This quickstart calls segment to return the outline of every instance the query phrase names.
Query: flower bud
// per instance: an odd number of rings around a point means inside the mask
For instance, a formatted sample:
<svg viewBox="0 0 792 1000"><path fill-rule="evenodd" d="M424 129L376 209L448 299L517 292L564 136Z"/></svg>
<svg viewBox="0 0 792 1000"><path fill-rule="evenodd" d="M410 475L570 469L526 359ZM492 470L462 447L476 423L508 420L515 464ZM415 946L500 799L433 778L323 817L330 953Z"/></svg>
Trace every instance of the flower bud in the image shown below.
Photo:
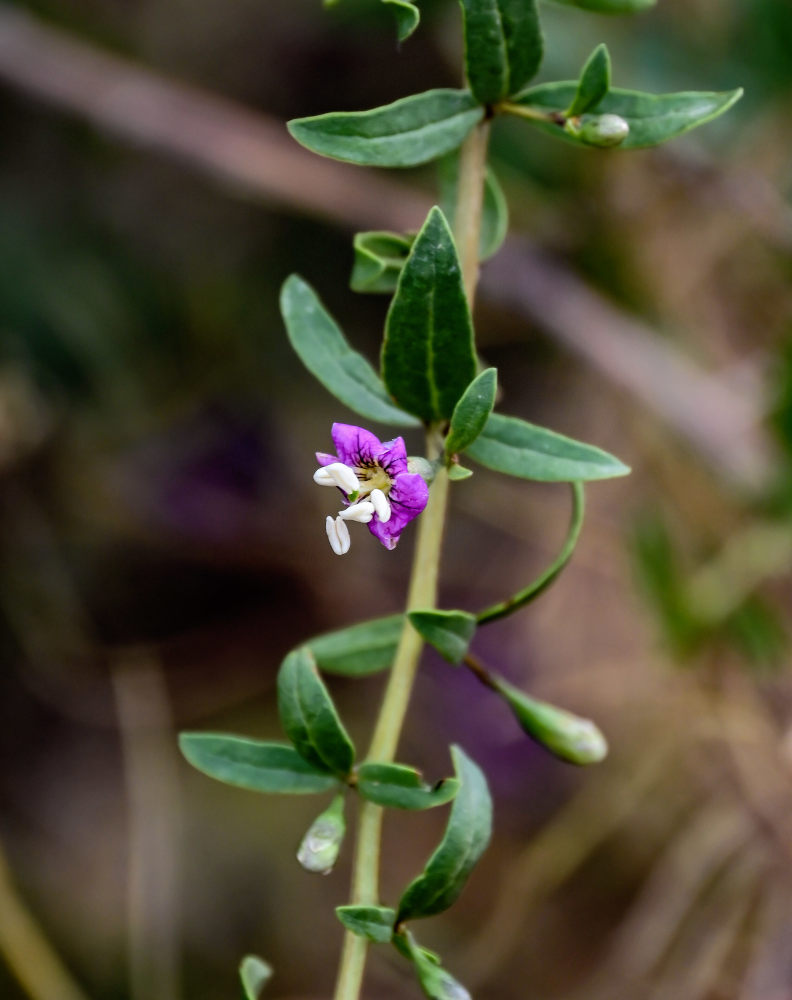
<svg viewBox="0 0 792 1000"><path fill-rule="evenodd" d="M593 722L551 705L531 698L499 677L496 681L496 688L508 703L523 730L557 757L570 763L581 765L596 763L604 759L608 751L607 741Z"/></svg>
<svg viewBox="0 0 792 1000"><path fill-rule="evenodd" d="M302 867L308 871L328 875L336 862L345 833L346 827L343 813L344 807L344 797L340 793L325 811L317 817L305 835L297 853L297 858Z"/></svg>
<svg viewBox="0 0 792 1000"><path fill-rule="evenodd" d="M601 115L586 117L583 121L577 133L580 139L587 144L603 148L619 146L627 137L630 130L628 122L623 118L614 114L607 113Z"/></svg>

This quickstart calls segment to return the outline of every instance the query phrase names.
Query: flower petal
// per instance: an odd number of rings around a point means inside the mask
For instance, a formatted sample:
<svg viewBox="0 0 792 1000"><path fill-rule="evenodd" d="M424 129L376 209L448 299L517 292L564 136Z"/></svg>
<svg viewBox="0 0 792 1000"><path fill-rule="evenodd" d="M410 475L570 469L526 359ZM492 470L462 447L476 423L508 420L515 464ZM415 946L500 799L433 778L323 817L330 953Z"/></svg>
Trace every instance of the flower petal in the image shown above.
<svg viewBox="0 0 792 1000"><path fill-rule="evenodd" d="M340 461L349 466L355 466L372 464L376 461L382 449L379 439L372 433L357 426L338 423L333 423L331 434Z"/></svg>
<svg viewBox="0 0 792 1000"><path fill-rule="evenodd" d="M383 443L380 447L378 458L379 463L393 479L408 472L408 465L406 447L403 438L399 437Z"/></svg>
<svg viewBox="0 0 792 1000"><path fill-rule="evenodd" d="M391 509L390 521L382 522L376 516L368 525L370 531L389 551L396 547L401 533L409 522L419 515L425 509L428 499L428 486L420 475L406 473L397 477L388 496Z"/></svg>

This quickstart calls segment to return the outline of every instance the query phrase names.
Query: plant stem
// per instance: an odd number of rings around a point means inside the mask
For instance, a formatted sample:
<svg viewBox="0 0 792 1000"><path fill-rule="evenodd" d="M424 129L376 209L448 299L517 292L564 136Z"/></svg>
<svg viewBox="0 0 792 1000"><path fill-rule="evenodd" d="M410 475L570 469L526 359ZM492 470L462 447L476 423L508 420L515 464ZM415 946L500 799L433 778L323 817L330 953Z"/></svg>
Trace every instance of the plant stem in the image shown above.
<svg viewBox="0 0 792 1000"><path fill-rule="evenodd" d="M489 122L481 122L462 145L459 174L458 199L454 229L468 302L472 305L478 274L478 253L489 128ZM406 619L367 757L378 762L393 761L405 718L423 644L421 638ZM406 606L407 610L436 607L440 555L447 505L448 471L441 467L430 487L427 506L420 518ZM352 881L352 903L374 905L379 900L379 867L383 808L361 800ZM359 1000L368 948L366 939L347 931L333 1000ZM427 457L431 460L442 455L442 438L438 428L429 427L427 435Z"/></svg>

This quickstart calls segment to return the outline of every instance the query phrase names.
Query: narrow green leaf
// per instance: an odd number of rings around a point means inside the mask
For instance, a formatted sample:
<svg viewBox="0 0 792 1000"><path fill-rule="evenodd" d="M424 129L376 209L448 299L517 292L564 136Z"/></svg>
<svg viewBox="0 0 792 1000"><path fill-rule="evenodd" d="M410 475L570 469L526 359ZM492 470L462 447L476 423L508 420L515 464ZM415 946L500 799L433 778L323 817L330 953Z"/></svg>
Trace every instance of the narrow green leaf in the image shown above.
<svg viewBox="0 0 792 1000"><path fill-rule="evenodd" d="M457 610L434 610L415 610L408 613L408 618L416 631L446 659L455 664L459 664L466 654L477 625L476 617L466 612Z"/></svg>
<svg viewBox="0 0 792 1000"><path fill-rule="evenodd" d="M478 121L483 117L484 109L467 90L437 89L400 99L389 105L362 112L339 112L292 120L286 124L292 136L302 145L318 154L365 166L394 167L409 167L428 162L458 147Z"/></svg>
<svg viewBox="0 0 792 1000"><path fill-rule="evenodd" d="M415 426L417 420L394 405L377 374L365 358L350 347L340 329L309 285L297 275L291 275L284 284L281 293L281 310L291 344L306 367L334 396L354 411L372 420L399 426Z"/></svg>
<svg viewBox="0 0 792 1000"><path fill-rule="evenodd" d="M412 961L420 984L425 995L432 1000L472 1000L470 993L440 965L439 957L432 952L418 945L410 931L403 931L393 937L393 942L399 952Z"/></svg>
<svg viewBox="0 0 792 1000"><path fill-rule="evenodd" d="M297 859L304 870L325 875L331 872L336 862L346 831L344 812L345 798L343 792L334 797L330 806L319 815L305 834L297 853Z"/></svg>
<svg viewBox="0 0 792 1000"><path fill-rule="evenodd" d="M463 11L466 73L473 95L484 104L492 104L520 90L534 77L540 66L543 54L543 39L535 0L460 0Z"/></svg>
<svg viewBox="0 0 792 1000"><path fill-rule="evenodd" d="M507 235L509 220L508 205L503 191L493 170L488 167L486 171L482 208L481 227L479 243L479 256L482 261L489 259L499 250ZM453 231L456 213L459 166L459 151L454 151L438 160L439 204Z"/></svg>
<svg viewBox="0 0 792 1000"><path fill-rule="evenodd" d="M655 5L658 0L554 0L558 3L569 6L574 6L587 11L605 14L629 14L641 12Z"/></svg>
<svg viewBox="0 0 792 1000"><path fill-rule="evenodd" d="M449 432L445 442L445 454L448 461L457 453L465 450L476 440L482 431L494 406L497 388L497 372L495 368L488 368L482 372L471 382L458 402L452 415Z"/></svg>
<svg viewBox="0 0 792 1000"><path fill-rule="evenodd" d="M328 691L319 675L313 655L308 647L301 647L286 656L278 673L277 687L279 715L284 729L300 755L315 768L343 776L349 773L354 763L354 747L338 716Z"/></svg>
<svg viewBox="0 0 792 1000"><path fill-rule="evenodd" d="M413 243L413 238L394 233L382 231L357 233L354 238L354 263L350 283L351 290L362 293L393 293Z"/></svg>
<svg viewBox="0 0 792 1000"><path fill-rule="evenodd" d="M501 678L495 678L496 689L508 703L524 731L557 757L567 762L579 765L585 765L599 762L604 759L608 751L607 742L599 729L592 721L577 716L565 710L530 697Z"/></svg>
<svg viewBox="0 0 792 1000"><path fill-rule="evenodd" d="M382 375L386 388L398 405L419 417L426 423L450 418L456 403L476 374L476 360L473 343L473 327L464 289L459 261L451 232L441 210L435 206L430 212L416 240L403 270L387 316L382 358Z"/></svg>
<svg viewBox="0 0 792 1000"><path fill-rule="evenodd" d="M324 672L352 676L363 676L390 669L404 624L403 614L397 614L368 621L312 638L307 644L314 656L318 665Z"/></svg>
<svg viewBox="0 0 792 1000"><path fill-rule="evenodd" d="M289 745L248 739L224 734L188 732L180 734L179 745L184 756L195 768L211 777L231 785L261 792L291 794L309 794L322 792L338 787L337 779L325 773L319 773Z"/></svg>
<svg viewBox="0 0 792 1000"><path fill-rule="evenodd" d="M367 762L357 767L357 790L366 799L382 806L411 810L423 810L444 804L452 800L457 793L459 784L456 778L442 780L433 786L426 784L417 770L404 765L388 763Z"/></svg>
<svg viewBox="0 0 792 1000"><path fill-rule="evenodd" d="M466 468L457 464L453 464L448 471L448 476L451 481L462 481L470 478L473 474L472 470Z"/></svg>
<svg viewBox="0 0 792 1000"><path fill-rule="evenodd" d="M259 1000L264 987L272 976L272 968L268 963L254 955L247 955L241 961L239 971L241 982L246 1000Z"/></svg>
<svg viewBox="0 0 792 1000"><path fill-rule="evenodd" d="M394 909L385 906L363 905L350 904L336 907L335 914L347 930L374 943L389 943L392 937L396 913Z"/></svg>
<svg viewBox="0 0 792 1000"><path fill-rule="evenodd" d="M554 561L530 584L506 600L491 606L478 613L476 618L479 625L495 621L512 613L534 600L554 582L571 559L578 541L584 520L585 506L584 488L582 483L575 482L571 484L573 503L569 529L561 551Z"/></svg>
<svg viewBox="0 0 792 1000"><path fill-rule="evenodd" d="M610 57L607 47L601 43L592 53L582 70L574 98L565 113L566 117L579 116L597 106L604 98L610 89L611 71Z"/></svg>
<svg viewBox="0 0 792 1000"><path fill-rule="evenodd" d="M661 95L654 95L612 88L590 112L596 111L596 116L613 115L624 120L629 127L629 134L620 142L619 149L636 149L657 145L710 121L727 111L742 95L741 89L721 93L705 92L684 92ZM577 82L558 82L539 85L523 92L512 102L517 106L549 113L556 112L561 114L574 101L578 87ZM581 136L573 134L561 125L548 121L526 119L541 130L579 144L587 144ZM590 116L582 115L580 128L585 128Z"/></svg>
<svg viewBox="0 0 792 1000"><path fill-rule="evenodd" d="M451 750L460 787L452 807L447 827L442 841L427 863L423 872L406 889L399 904L397 922L440 913L453 904L460 894L470 873L488 844L491 835L492 805L485 777L476 764L456 745Z"/></svg>
<svg viewBox="0 0 792 1000"><path fill-rule="evenodd" d="M594 446L585 444L516 418L492 413L489 418L481 435L465 453L486 467L510 475L531 480L553 482L591 481L626 475L630 470L620 460Z"/></svg>
<svg viewBox="0 0 792 1000"><path fill-rule="evenodd" d="M405 41L415 31L420 21L420 10L409 0L383 0L384 4L391 7L396 18L398 39L401 42Z"/></svg>

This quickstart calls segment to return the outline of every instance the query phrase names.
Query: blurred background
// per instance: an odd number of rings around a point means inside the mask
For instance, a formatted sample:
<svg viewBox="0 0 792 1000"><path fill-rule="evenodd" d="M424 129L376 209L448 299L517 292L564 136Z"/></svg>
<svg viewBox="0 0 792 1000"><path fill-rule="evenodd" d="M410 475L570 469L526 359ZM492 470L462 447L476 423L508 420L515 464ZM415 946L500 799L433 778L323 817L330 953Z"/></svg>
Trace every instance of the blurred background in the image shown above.
<svg viewBox="0 0 792 1000"><path fill-rule="evenodd" d="M332 908L347 900L350 845L331 877L305 874L293 856L319 800L271 799L219 785L189 769L176 754L175 731L198 727L279 739L273 692L278 662L292 646L318 632L401 609L414 533L390 554L361 531L340 563L324 538L325 492L312 488L313 451L329 450L331 422L351 419L291 356L277 310L278 286L295 269L315 286L357 347L375 359L388 300L347 290L356 229L416 229L434 195L433 171L373 172L313 158L290 143L282 124L289 117L374 106L432 86L458 86L461 39L455 3L423 0L421 29L400 50L389 10L373 0L347 0L324 12L318 0L38 0L0 6L0 95L5 135L0 187L0 995L9 1000L216 1000L238 996L237 963L247 951L263 955L277 970L266 996L320 1000L331 996L341 932ZM787 0L664 0L641 17L609 19L543 3L548 52L541 79L572 78L600 40L612 49L615 85L655 91L746 87L746 97L726 117L656 151L623 154L575 149L514 122L497 122L491 160L509 198L513 240L484 268L476 315L481 355L500 370L504 410L607 448L633 466L631 478L591 485L584 536L570 568L540 601L476 638L479 657L531 692L599 721L613 748L606 763L582 772L551 759L522 735L504 705L467 677L427 653L400 756L435 778L448 772L447 743L458 740L491 776L497 835L457 907L419 930L476 997L492 1000L790 1000L792 996L792 686L789 675L792 473L792 168L792 8ZM569 513L566 488L507 481L481 470L453 489L441 601L474 610L525 584L556 555ZM392 902L438 842L444 816L388 816L383 901ZM383 683L380 677L330 683L352 734L365 742ZM367 996L403 1000L419 993L406 964L383 948L371 958Z"/></svg>

